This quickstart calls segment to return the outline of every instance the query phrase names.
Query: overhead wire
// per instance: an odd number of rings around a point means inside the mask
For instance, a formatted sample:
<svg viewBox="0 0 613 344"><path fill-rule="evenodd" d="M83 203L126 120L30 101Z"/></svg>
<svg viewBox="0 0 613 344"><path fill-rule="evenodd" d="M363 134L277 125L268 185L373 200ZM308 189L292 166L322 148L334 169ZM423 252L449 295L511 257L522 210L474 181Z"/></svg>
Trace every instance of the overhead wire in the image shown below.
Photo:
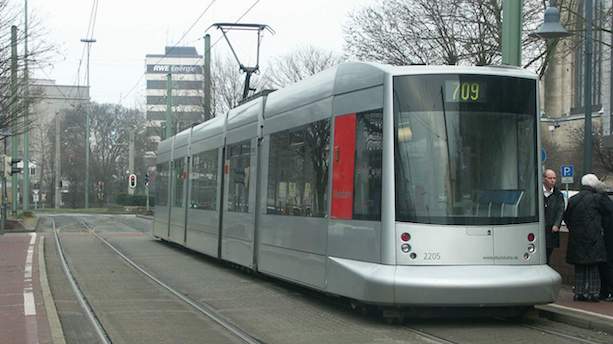
<svg viewBox="0 0 613 344"><path fill-rule="evenodd" d="M197 23L201 19L211 6L216 0L213 0L201 14L198 18L189 28L182 36L180 40L171 48L171 50L181 42L193 28ZM251 6L236 19L235 23L237 23L245 17L261 0L256 0ZM139 85L141 81L146 75L142 74L137 81L129 90L122 98L127 98ZM211 46L211 48L216 45L223 36L220 36ZM163 59L161 58L156 62L159 62ZM120 101L121 104L121 98Z"/></svg>
<svg viewBox="0 0 613 344"><path fill-rule="evenodd" d="M216 1L217 0L211 0L207 7L203 10L197 18L183 34L179 40L171 47L171 51L183 41L183 40L207 12ZM146 74L141 74L141 75L134 85L126 92L123 98L127 98L140 84L145 75ZM160 62L162 59L161 57L156 63ZM121 98L120 101L121 104Z"/></svg>

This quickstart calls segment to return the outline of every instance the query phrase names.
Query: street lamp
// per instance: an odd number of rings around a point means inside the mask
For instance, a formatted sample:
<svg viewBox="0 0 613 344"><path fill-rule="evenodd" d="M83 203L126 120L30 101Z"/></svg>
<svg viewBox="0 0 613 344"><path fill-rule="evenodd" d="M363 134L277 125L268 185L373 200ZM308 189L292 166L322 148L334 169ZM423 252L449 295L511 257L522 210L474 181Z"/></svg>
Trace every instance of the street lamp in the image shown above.
<svg viewBox="0 0 613 344"><path fill-rule="evenodd" d="M562 38L572 35L560 24L560 13L556 5L556 0L551 0L548 7L546 9L544 15L544 21L542 25L534 32L528 36L544 39L555 39Z"/></svg>
<svg viewBox="0 0 613 344"><path fill-rule="evenodd" d="M587 0L585 3L585 28L584 75L584 110L585 114L584 129L584 151L583 174L591 172L592 166L592 69L592 25L593 9L592 0ZM550 6L545 10L544 22L539 29L529 36L545 39L554 39L566 37L570 35L560 23L560 16L559 11L555 6L555 1L550 1Z"/></svg>

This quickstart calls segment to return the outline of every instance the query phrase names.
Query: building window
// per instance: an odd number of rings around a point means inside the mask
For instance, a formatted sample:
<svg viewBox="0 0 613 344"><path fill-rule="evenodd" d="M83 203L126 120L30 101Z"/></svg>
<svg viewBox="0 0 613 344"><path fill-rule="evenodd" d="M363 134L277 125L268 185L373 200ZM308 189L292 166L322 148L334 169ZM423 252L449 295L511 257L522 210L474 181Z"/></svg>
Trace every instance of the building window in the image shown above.
<svg viewBox="0 0 613 344"><path fill-rule="evenodd" d="M192 190L190 207L196 209L217 210L217 186L218 164L218 149L200 153L193 156L193 161L192 172L190 176Z"/></svg>
<svg viewBox="0 0 613 344"><path fill-rule="evenodd" d="M593 30L592 55L592 111L595 112L602 108L602 78L603 70L602 66L603 44L603 30L598 30ZM578 39L575 51L575 73L574 92L575 96L572 113L584 113L585 101L584 87L585 69L585 48L583 34ZM602 1L599 0L594 2L593 11L593 24L594 28L603 27L605 20L603 5ZM578 21L576 25L577 32L584 32L584 21ZM585 7L583 1L579 5L580 14L585 18Z"/></svg>
<svg viewBox="0 0 613 344"><path fill-rule="evenodd" d="M242 212L247 213L249 210L249 197L250 167L251 151L250 153L251 143L250 139L242 142L227 146L227 155L226 164L229 172L227 210L233 212Z"/></svg>
<svg viewBox="0 0 613 344"><path fill-rule="evenodd" d="M272 134L270 140L270 148L267 197L267 214L301 216L324 217L326 213L329 163L328 159L330 132L330 120L322 120L310 124Z"/></svg>

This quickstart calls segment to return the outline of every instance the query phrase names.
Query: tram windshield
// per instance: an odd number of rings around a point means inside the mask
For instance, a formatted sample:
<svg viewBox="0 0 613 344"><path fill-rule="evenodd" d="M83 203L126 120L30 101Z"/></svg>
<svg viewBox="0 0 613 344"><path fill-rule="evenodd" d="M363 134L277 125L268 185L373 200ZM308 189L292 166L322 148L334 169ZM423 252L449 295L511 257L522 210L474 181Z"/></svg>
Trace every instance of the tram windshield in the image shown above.
<svg viewBox="0 0 613 344"><path fill-rule="evenodd" d="M394 78L395 174L396 220L401 221L437 224L484 225L538 222L538 194L536 88L536 80L500 76L457 74L398 76Z"/></svg>

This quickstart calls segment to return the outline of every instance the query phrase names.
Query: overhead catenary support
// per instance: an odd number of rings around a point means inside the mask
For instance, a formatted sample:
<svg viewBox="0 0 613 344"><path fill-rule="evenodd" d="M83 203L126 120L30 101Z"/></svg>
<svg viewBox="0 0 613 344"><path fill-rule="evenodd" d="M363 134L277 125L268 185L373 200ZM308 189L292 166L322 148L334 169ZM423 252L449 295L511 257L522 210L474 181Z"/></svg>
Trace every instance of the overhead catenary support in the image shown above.
<svg viewBox="0 0 613 344"><path fill-rule="evenodd" d="M503 0L502 45L502 63L508 65L519 66L521 62L521 28L522 0Z"/></svg>
<svg viewBox="0 0 613 344"><path fill-rule="evenodd" d="M211 56L210 52L211 48L210 39L210 35L206 34L204 37L204 64L203 68L204 76L204 120L206 121L212 118L211 109Z"/></svg>
<svg viewBox="0 0 613 344"><path fill-rule="evenodd" d="M259 72L259 54L262 35L262 31L266 30L273 34L275 33L274 30L267 25L263 24L220 23L216 23L210 26L215 27L222 31L222 33L228 44L231 50L231 51L240 67L240 71L245 72L246 74L242 98L243 100L247 98L250 90L256 90L250 87L251 74ZM227 35L227 32L232 30L253 31L257 31L257 41L256 62L255 66L246 66L242 64Z"/></svg>
<svg viewBox="0 0 613 344"><path fill-rule="evenodd" d="M29 138L30 126L28 116L29 118L29 107L30 103L29 94L28 48L28 17L27 0L25 1L24 39L24 116L23 122L24 124L24 134L23 143L24 147L23 162L23 171L24 175L23 188L23 210L25 211L29 210L30 204L30 178L29 155Z"/></svg>
<svg viewBox="0 0 613 344"><path fill-rule="evenodd" d="M97 41L94 39L81 39L81 43L82 42L87 44L87 67L86 78L88 94L88 102L86 108L85 144L86 163L85 170L85 208L89 208L89 200L90 182L89 177L90 155L90 121L91 101L90 78L90 68L89 64L90 60L90 54L91 44Z"/></svg>
<svg viewBox="0 0 613 344"><path fill-rule="evenodd" d="M166 81L167 85L167 94L166 98L167 102L165 121L165 139L170 138L174 133L174 128L172 114L172 74L168 72Z"/></svg>
<svg viewBox="0 0 613 344"><path fill-rule="evenodd" d="M10 107L11 117L10 124L12 128L11 133L11 153L12 159L17 159L18 153L18 146L19 142L17 134L18 130L17 125L18 110L17 83L17 27L13 25L11 28L11 63L10 86L11 94L9 103ZM11 179L11 192L12 196L11 205L11 209L14 216L17 212L18 206L18 174L12 174Z"/></svg>

